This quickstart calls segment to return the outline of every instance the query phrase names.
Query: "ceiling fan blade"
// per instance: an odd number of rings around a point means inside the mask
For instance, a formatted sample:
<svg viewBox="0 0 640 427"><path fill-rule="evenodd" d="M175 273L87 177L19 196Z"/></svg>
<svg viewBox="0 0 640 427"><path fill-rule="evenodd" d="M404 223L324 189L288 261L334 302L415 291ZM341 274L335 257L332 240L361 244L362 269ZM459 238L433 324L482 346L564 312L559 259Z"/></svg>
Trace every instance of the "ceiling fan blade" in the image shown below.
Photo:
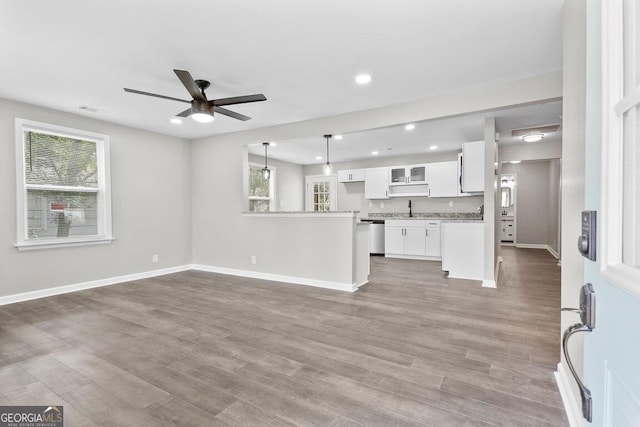
<svg viewBox="0 0 640 427"><path fill-rule="evenodd" d="M246 116L236 112L217 106L214 106L213 108L215 112L224 115L243 121L246 121L251 119L251 117Z"/></svg>
<svg viewBox="0 0 640 427"><path fill-rule="evenodd" d="M173 70L185 87L192 97L196 100L202 101L206 101L198 86L191 75L188 71L174 69Z"/></svg>
<svg viewBox="0 0 640 427"><path fill-rule="evenodd" d="M240 96L234 97L224 98L213 100L213 104L216 106L220 106L236 104L248 103L252 102L265 101L266 97L262 94L256 94L252 95Z"/></svg>
<svg viewBox="0 0 640 427"><path fill-rule="evenodd" d="M176 116L181 117L187 117L191 115L192 111L192 109L190 108L186 110L185 110L182 112L176 115Z"/></svg>
<svg viewBox="0 0 640 427"><path fill-rule="evenodd" d="M146 92L128 88L123 88L126 92L154 97L171 100L188 103L192 102L190 101L176 98L157 94Z"/></svg>

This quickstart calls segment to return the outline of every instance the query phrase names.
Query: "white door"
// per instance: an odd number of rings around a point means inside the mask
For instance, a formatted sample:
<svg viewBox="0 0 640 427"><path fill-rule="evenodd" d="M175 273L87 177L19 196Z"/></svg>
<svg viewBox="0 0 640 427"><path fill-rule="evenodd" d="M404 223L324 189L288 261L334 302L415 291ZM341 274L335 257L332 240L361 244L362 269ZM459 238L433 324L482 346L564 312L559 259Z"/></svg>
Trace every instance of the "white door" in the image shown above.
<svg viewBox="0 0 640 427"><path fill-rule="evenodd" d="M306 176L306 211L319 212L333 211L337 210L337 179L335 175L330 175L328 176L322 175L316 176Z"/></svg>
<svg viewBox="0 0 640 427"><path fill-rule="evenodd" d="M640 427L640 149L640 7L638 0L604 0L587 3L587 23L602 23L602 40L595 31L587 37L588 55L602 53L602 81L597 72L588 73L587 88L587 116L594 119L586 123L586 176L585 209L596 210L598 217L598 236L596 261L585 260L585 281L593 284L596 296L596 317L595 328L585 336L584 357L584 383L590 390L592 401L592 423L584 422L585 426L628 427ZM603 120L596 120L600 112Z"/></svg>

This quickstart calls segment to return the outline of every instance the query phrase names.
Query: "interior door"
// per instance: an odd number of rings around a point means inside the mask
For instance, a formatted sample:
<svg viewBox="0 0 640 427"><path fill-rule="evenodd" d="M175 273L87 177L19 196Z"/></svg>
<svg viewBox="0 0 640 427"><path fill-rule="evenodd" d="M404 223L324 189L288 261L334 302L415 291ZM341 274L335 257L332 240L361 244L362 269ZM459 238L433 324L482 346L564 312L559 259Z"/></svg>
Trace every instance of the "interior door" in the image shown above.
<svg viewBox="0 0 640 427"><path fill-rule="evenodd" d="M318 212L333 211L337 210L337 179L336 175L319 175L315 176L306 176L306 190L305 203L306 211Z"/></svg>
<svg viewBox="0 0 640 427"><path fill-rule="evenodd" d="M597 255L595 261L585 260L585 281L593 284L596 296L596 327L585 337L584 356L584 381L592 396L592 423L587 425L613 427L640 427L640 267L640 236L638 228L640 224L640 143L637 139L640 135L640 72L639 38L640 6L636 0L602 0L602 2L587 2L587 21L601 26L600 31L592 31L587 35L588 57L591 52L603 63L601 78L598 72L587 74L587 117L603 119L586 122L586 177L585 207L598 213Z"/></svg>

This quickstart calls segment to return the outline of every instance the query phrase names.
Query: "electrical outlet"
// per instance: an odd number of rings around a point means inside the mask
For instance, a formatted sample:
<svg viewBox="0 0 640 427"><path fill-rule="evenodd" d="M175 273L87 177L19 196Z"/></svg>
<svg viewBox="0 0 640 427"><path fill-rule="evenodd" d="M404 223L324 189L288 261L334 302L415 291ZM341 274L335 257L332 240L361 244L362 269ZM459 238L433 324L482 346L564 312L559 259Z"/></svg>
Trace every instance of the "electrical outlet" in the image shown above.
<svg viewBox="0 0 640 427"><path fill-rule="evenodd" d="M252 256L251 259L251 263L255 265L257 263L257 259L256 256Z"/></svg>
<svg viewBox="0 0 640 427"><path fill-rule="evenodd" d="M453 207L454 206L454 202L453 201L449 201L449 207Z"/></svg>
<svg viewBox="0 0 640 427"><path fill-rule="evenodd" d="M279 205L280 207L284 207L284 201L282 200L280 200Z"/></svg>
<svg viewBox="0 0 640 427"><path fill-rule="evenodd" d="M380 207L381 209L384 208L384 202L380 202Z"/></svg>
<svg viewBox="0 0 640 427"><path fill-rule="evenodd" d="M152 257L152 263L157 263L158 261L158 254L153 254Z"/></svg>
<svg viewBox="0 0 640 427"><path fill-rule="evenodd" d="M369 201L368 206L370 208L374 207L373 206L373 202L371 201Z"/></svg>

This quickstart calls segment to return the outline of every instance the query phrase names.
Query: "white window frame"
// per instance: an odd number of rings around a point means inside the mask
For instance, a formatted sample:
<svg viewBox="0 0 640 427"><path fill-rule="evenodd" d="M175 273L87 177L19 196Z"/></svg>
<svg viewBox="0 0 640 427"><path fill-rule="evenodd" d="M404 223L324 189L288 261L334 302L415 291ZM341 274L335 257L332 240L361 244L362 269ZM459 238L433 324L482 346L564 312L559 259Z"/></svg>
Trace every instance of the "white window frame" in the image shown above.
<svg viewBox="0 0 640 427"><path fill-rule="evenodd" d="M111 208L110 169L110 141L108 135L23 119L15 118L16 163L17 227L16 248L21 251L26 250L55 248L84 245L103 244L113 242ZM24 133L27 130L95 142L96 146L98 177L98 188L26 184ZM97 234L93 236L79 236L60 238L28 239L27 204L27 189L37 189L35 188L63 191L93 192L97 193Z"/></svg>
<svg viewBox="0 0 640 427"><path fill-rule="evenodd" d="M276 183L277 175L275 167L269 166L271 173L269 180L270 190L269 188L270 197L253 196L248 195L248 206L247 210L249 210L251 200L266 200L270 201L269 207L269 211L275 211L276 206ZM251 193L249 190L251 168L256 168L261 169L265 166L257 163L248 162L248 169L247 194Z"/></svg>
<svg viewBox="0 0 640 427"><path fill-rule="evenodd" d="M602 0L602 112L601 167L601 209L599 221L600 227L598 239L601 243L599 250L599 268L603 278L635 296L640 297L640 269L628 265L623 262L623 248L624 178L623 173L625 169L623 116L629 105L636 102L640 93L640 86L634 92L624 97L624 75L631 70L624 70L623 24L623 0ZM640 27L634 29L640 32Z"/></svg>

